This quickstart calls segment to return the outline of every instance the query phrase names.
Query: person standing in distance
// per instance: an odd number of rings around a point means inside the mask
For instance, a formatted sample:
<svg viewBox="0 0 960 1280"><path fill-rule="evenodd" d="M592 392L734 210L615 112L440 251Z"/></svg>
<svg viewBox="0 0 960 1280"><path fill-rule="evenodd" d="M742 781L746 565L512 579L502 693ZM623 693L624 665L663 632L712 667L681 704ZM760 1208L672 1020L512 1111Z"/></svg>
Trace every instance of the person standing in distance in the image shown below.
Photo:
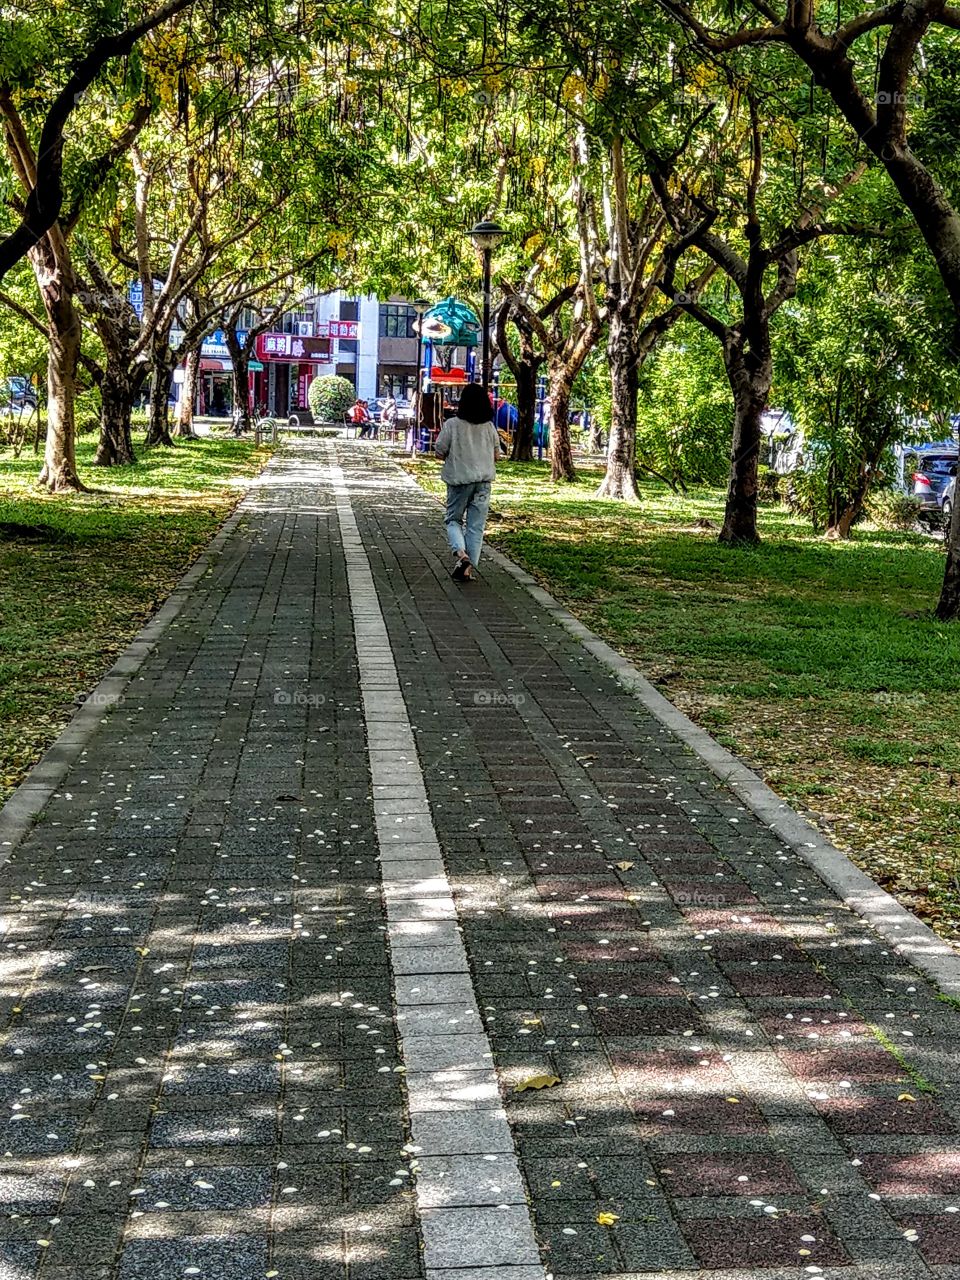
<svg viewBox="0 0 960 1280"><path fill-rule="evenodd" d="M467 384L461 393L456 414L445 422L434 445L436 455L445 461L440 473L447 486L445 523L448 539L455 558L452 577L469 581L474 580L480 556L497 459L502 456L501 444L494 424L490 397L480 384Z"/></svg>

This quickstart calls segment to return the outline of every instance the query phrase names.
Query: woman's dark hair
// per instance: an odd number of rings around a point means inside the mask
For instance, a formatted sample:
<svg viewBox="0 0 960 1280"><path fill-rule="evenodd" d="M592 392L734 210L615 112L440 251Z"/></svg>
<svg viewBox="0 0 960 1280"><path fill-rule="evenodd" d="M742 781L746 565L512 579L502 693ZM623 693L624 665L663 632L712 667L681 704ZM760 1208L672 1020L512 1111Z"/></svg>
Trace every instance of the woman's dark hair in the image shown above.
<svg viewBox="0 0 960 1280"><path fill-rule="evenodd" d="M492 405L489 395L480 384L474 383L466 384L460 394L457 412L457 416L464 421L475 424L485 423L493 419Z"/></svg>

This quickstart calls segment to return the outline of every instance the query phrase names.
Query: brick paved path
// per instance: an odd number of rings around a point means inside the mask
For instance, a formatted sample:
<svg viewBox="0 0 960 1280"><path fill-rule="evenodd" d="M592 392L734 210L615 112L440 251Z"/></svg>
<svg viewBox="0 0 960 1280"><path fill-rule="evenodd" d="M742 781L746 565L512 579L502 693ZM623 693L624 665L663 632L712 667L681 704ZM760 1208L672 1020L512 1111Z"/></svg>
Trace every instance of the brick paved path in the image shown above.
<svg viewBox="0 0 960 1280"><path fill-rule="evenodd" d="M487 561L482 582L465 588L449 580L438 510L372 448L305 443L286 449L247 503L237 530L1 874L3 996L0 1280L259 1280L534 1280L596 1276L731 1280L960 1278L959 1013L895 956L503 572ZM541 1090L515 1088L539 1073L560 1081Z"/></svg>

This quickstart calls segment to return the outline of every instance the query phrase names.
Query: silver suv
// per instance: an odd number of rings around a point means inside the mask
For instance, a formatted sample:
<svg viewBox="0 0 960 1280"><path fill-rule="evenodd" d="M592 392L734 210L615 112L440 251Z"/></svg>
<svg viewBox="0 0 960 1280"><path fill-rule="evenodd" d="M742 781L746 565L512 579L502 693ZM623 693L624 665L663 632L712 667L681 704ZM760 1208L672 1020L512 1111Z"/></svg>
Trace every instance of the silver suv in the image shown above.
<svg viewBox="0 0 960 1280"><path fill-rule="evenodd" d="M941 492L939 501L945 527L949 527L951 517L954 505L954 500L956 477L954 474L949 480Z"/></svg>
<svg viewBox="0 0 960 1280"><path fill-rule="evenodd" d="M916 468L912 474L913 488L913 495L921 506L921 513L933 516L942 511L944 499L949 485L950 493L948 500L952 505L953 497L953 486L957 471L958 459L958 451L931 452L918 458Z"/></svg>

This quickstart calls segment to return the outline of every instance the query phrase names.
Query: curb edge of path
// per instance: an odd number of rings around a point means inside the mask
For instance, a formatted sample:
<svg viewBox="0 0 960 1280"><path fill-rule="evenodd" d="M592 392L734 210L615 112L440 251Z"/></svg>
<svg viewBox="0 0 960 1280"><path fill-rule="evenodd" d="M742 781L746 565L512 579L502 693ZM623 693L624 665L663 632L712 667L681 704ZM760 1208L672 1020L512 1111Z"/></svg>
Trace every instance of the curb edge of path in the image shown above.
<svg viewBox="0 0 960 1280"><path fill-rule="evenodd" d="M133 637L95 687L84 695L81 704L65 726L0 809L0 868L7 862L11 854L29 831L70 769L78 760L109 709L118 702L133 676L137 673L181 610L192 589L210 567L237 526L243 514L243 505L269 464L270 459L251 480L234 509L188 567L159 608Z"/></svg>
<svg viewBox="0 0 960 1280"><path fill-rule="evenodd" d="M620 684L634 695L651 714L694 753L766 826L795 851L842 900L892 946L896 953L925 975L944 995L960 999L960 954L874 881L776 793L757 774L675 706L630 661L569 612L527 572L498 549L487 546L486 553L519 584L598 661L614 674Z"/></svg>

